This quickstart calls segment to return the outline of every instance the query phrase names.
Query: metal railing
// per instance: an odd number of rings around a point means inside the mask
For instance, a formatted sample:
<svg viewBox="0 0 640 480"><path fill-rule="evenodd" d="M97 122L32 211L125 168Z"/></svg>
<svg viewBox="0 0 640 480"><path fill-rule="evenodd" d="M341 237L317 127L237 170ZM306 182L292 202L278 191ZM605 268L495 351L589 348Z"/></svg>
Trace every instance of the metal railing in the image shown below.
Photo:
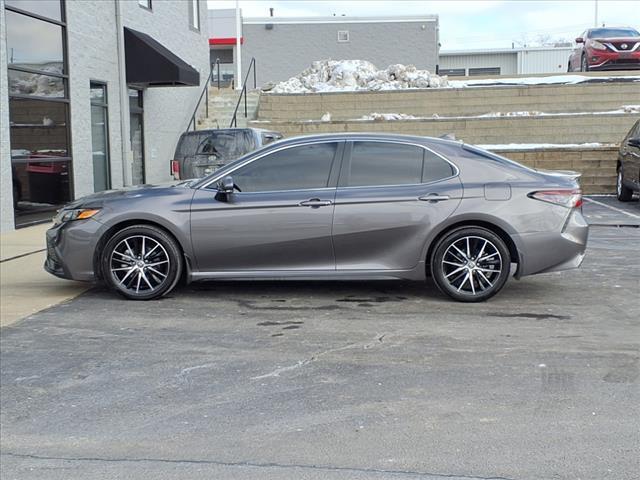
<svg viewBox="0 0 640 480"><path fill-rule="evenodd" d="M242 89L239 96L230 124L229 128L237 127L237 116L239 107L241 102L244 96L244 117L247 118L248 116L247 103L247 83L249 75L253 70L253 76L254 90L257 86L256 75L256 66L255 57L252 57L250 64L244 79Z"/></svg>
<svg viewBox="0 0 640 480"><path fill-rule="evenodd" d="M205 116L208 117L209 115L209 86L212 81L214 72L217 68L217 87L220 91L220 61L217 57L215 63L211 64L210 71L202 91L199 98L188 126L187 131L191 130L192 126L194 131L197 129L197 116L200 105L204 96L205 98Z"/></svg>

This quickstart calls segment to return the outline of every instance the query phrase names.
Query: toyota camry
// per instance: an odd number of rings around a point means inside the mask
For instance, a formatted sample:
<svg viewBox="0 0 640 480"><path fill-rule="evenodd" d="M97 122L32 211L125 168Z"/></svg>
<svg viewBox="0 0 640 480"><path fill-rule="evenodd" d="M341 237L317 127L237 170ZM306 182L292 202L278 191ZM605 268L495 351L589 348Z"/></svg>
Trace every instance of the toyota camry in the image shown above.
<svg viewBox="0 0 640 480"><path fill-rule="evenodd" d="M180 282L220 279L293 279L324 280L403 279L423 281L430 277L441 291L455 300L468 302L483 301L499 292L512 274L517 279L529 275L579 267L585 254L589 227L581 213L582 197L575 173L535 170L471 145L444 139L380 134L333 134L281 140L251 153L201 179L168 186L142 186L94 194L72 202L59 211L47 235L46 271L60 277L83 281L101 281L128 299L147 300L165 296Z"/></svg>

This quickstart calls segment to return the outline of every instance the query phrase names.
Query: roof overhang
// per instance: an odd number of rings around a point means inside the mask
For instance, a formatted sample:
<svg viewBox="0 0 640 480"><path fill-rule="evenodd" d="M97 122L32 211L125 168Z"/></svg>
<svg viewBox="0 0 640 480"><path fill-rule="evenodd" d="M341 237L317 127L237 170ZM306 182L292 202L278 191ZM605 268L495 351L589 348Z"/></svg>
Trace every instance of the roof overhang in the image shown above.
<svg viewBox="0 0 640 480"><path fill-rule="evenodd" d="M125 27L124 32L126 75L127 83L146 87L161 86L198 86L200 82L199 72L150 36L144 33Z"/></svg>

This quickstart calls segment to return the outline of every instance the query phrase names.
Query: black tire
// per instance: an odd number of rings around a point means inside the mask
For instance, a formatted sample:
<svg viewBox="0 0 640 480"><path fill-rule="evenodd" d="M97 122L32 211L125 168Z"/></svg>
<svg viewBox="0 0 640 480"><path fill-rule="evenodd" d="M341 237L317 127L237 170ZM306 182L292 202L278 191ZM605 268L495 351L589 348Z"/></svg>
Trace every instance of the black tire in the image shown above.
<svg viewBox="0 0 640 480"><path fill-rule="evenodd" d="M581 72L589 72L589 67L587 61L586 56L583 55L581 59Z"/></svg>
<svg viewBox="0 0 640 480"><path fill-rule="evenodd" d="M123 229L114 234L106 243L101 256L101 264L104 281L108 286L127 298L133 300L149 300L158 298L170 292L176 285L181 277L183 266L183 260L180 248L175 240L162 229L149 225L134 225Z"/></svg>
<svg viewBox="0 0 640 480"><path fill-rule="evenodd" d="M504 241L497 235L490 230L480 227L462 227L452 231L439 240L433 252L431 260L431 268L432 276L438 288L445 294L457 301L464 302L480 302L489 299L501 290L507 281L510 271L510 252ZM458 250L462 245L462 254Z"/></svg>
<svg viewBox="0 0 640 480"><path fill-rule="evenodd" d="M624 185L623 180L622 167L618 167L617 171L616 188L616 195L618 200L622 202L628 202L632 200L633 196L633 190L629 188Z"/></svg>

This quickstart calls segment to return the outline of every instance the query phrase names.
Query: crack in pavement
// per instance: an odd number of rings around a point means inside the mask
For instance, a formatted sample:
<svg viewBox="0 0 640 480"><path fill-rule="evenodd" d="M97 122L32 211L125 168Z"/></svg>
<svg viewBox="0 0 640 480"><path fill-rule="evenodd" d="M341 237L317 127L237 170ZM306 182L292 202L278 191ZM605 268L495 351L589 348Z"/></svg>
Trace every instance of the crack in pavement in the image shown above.
<svg viewBox="0 0 640 480"><path fill-rule="evenodd" d="M486 476L466 474L452 474L438 473L414 470L402 470L375 468L304 464L284 464L272 462L241 461L237 462L217 460L148 458L143 457L137 458L82 457L69 457L22 454L11 452L1 452L0 456L38 460L53 460L66 461L89 462L123 463L127 462L138 463L148 462L153 463L187 464L210 465L229 467L270 468L315 470L324 471L400 475L430 478L443 478L479 480L516 480L512 478L501 476Z"/></svg>
<svg viewBox="0 0 640 480"><path fill-rule="evenodd" d="M283 367L279 367L269 373L253 377L251 377L251 380L255 380L273 377L279 377L281 373L294 370L300 368L313 362L325 355L331 353L361 346L365 349L368 349L378 344L383 343L383 340L386 334L376 335L374 340L365 344L358 343L354 343L339 347L322 351L313 355L306 359L299 361L295 364Z"/></svg>

